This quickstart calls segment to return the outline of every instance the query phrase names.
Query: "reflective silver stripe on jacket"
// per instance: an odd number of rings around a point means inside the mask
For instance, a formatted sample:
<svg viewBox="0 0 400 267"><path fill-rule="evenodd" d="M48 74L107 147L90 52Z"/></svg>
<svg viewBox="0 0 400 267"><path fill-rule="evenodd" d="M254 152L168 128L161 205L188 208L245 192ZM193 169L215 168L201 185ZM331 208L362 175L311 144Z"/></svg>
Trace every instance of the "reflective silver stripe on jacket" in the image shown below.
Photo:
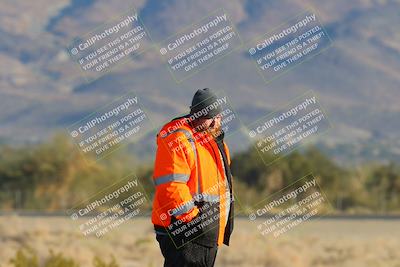
<svg viewBox="0 0 400 267"><path fill-rule="evenodd" d="M163 176L157 177L153 180L155 185L157 186L165 183L172 182L181 182L186 183L189 179L189 175L185 174L181 174L175 173L173 174L171 174Z"/></svg>
<svg viewBox="0 0 400 267"><path fill-rule="evenodd" d="M214 195L203 193L201 194L197 194L193 195L193 197L196 201L201 202L201 201L210 202L219 202L220 200L220 196L218 195Z"/></svg>
<svg viewBox="0 0 400 267"><path fill-rule="evenodd" d="M194 204L193 200L190 201L185 203L185 204L178 207L170 211L170 215L174 215L175 216L183 214L188 212L192 209L193 209L195 205Z"/></svg>

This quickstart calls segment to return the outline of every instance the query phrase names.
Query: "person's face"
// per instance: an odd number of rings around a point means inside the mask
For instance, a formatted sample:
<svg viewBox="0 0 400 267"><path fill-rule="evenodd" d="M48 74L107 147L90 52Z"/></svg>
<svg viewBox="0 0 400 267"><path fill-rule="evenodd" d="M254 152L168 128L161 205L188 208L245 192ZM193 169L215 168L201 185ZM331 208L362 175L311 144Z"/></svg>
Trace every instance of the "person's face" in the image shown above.
<svg viewBox="0 0 400 267"><path fill-rule="evenodd" d="M197 131L205 131L212 134L215 134L220 130L221 126L222 115L218 115L212 118L200 118L198 119L195 127Z"/></svg>

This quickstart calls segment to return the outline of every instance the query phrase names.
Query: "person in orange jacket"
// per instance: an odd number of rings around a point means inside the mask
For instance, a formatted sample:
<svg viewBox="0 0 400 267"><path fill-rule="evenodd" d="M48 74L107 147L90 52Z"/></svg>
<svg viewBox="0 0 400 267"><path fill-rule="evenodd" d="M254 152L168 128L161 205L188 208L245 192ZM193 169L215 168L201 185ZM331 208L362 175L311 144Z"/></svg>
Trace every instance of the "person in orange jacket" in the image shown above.
<svg viewBox="0 0 400 267"><path fill-rule="evenodd" d="M157 240L165 260L164 267L193 267L200 266L213 267L216 258L218 247L223 244L228 245L233 228L234 207L229 149L224 140L224 133L221 127L222 113L222 102L210 89L206 88L197 91L193 98L189 114L175 119L164 125L157 135L157 149L155 161L153 179L156 189L153 203L152 218Z"/></svg>

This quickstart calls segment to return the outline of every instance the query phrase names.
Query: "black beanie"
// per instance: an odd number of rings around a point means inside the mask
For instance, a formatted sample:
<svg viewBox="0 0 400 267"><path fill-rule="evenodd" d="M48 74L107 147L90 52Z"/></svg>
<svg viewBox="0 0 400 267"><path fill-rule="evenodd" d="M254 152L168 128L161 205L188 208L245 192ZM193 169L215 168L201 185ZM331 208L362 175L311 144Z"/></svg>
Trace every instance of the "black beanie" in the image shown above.
<svg viewBox="0 0 400 267"><path fill-rule="evenodd" d="M209 88L205 88L203 89L199 89L195 94L192 100L192 103L190 107L190 114L193 114L204 109L204 113L200 116L206 118L211 118L217 115L222 112L222 108L221 105L216 105L216 108L208 108L207 110L207 107L217 102L217 97Z"/></svg>

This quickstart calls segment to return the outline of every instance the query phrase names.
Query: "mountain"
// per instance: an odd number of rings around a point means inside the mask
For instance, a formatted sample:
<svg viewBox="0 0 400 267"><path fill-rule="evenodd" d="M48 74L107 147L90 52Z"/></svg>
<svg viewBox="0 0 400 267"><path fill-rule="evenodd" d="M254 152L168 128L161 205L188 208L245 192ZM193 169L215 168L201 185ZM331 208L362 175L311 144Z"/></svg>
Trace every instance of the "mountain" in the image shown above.
<svg viewBox="0 0 400 267"><path fill-rule="evenodd" d="M400 35L398 29L400 22L400 1L299 1L272 1L250 0L220 1L147 0L133 1L114 1L42 0L33 2L16 0L3 2L0 12L0 65L1 69L0 90L0 138L3 143L14 143L39 142L60 131L118 97L128 90L132 90L138 95L152 120L155 130L175 116L187 112L194 91L200 88L209 87L226 93L244 124L248 125L310 90L315 91L334 128L314 141L340 160L400 160L400 90ZM174 81L155 48L149 46L145 53L113 68L111 72L89 83L84 78L77 65L68 55L67 48L74 39L82 36L109 20L126 12L134 6L155 43L159 43L222 6L228 14L244 42L244 46L179 84ZM324 52L294 68L290 72L268 84L264 83L246 53L246 45L255 38L263 35L308 7L314 10L333 42L332 46ZM242 136L238 135L231 146L240 148ZM148 136L145 140L154 141L154 137ZM130 144L134 147L140 144Z"/></svg>

